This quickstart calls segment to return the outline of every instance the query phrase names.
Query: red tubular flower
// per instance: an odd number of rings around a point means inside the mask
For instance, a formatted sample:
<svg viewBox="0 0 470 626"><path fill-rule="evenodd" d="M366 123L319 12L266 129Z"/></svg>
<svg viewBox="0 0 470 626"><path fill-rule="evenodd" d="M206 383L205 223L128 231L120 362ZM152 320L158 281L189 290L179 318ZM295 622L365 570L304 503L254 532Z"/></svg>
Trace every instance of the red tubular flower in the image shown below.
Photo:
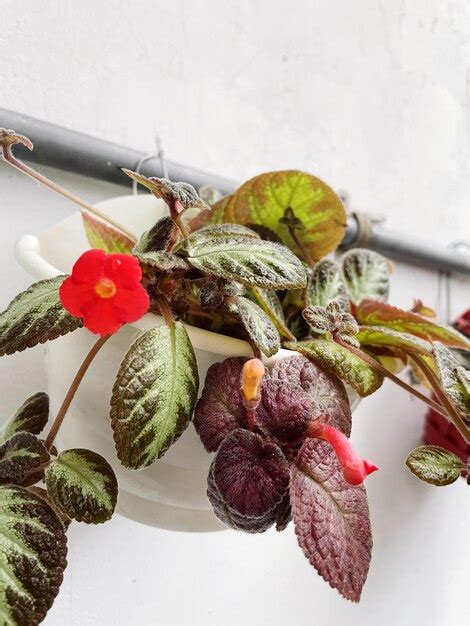
<svg viewBox="0 0 470 626"><path fill-rule="evenodd" d="M59 295L64 308L73 316L83 318L84 326L96 334L105 335L116 332L123 324L140 319L149 309L149 297L141 283L142 273L138 260L133 256L121 254L108 254L101 250L94 249L86 252L76 261L71 274L61 285Z"/></svg>
<svg viewBox="0 0 470 626"><path fill-rule="evenodd" d="M351 485L358 485L362 483L369 474L379 469L376 465L366 460L358 458L348 438L342 433L336 429L323 423L317 422L312 422L309 429L310 436L324 440L330 443L334 450L338 459L342 466L344 479Z"/></svg>

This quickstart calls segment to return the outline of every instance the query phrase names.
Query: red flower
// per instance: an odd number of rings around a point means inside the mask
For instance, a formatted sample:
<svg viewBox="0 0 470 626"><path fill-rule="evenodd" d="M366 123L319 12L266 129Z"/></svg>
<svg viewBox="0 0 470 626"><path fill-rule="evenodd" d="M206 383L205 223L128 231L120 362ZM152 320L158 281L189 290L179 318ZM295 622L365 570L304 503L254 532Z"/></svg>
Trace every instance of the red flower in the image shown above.
<svg viewBox="0 0 470 626"><path fill-rule="evenodd" d="M455 325L456 329L465 335L470 336L470 309L465 312L456 320Z"/></svg>
<svg viewBox="0 0 470 626"><path fill-rule="evenodd" d="M84 326L94 333L105 335L116 332L123 324L139 320L149 309L149 297L141 283L142 273L138 260L133 256L121 254L106 254L103 250L94 249L86 252L77 260L69 277L65 279L60 288L59 295L64 308L73 316L83 318Z"/></svg>

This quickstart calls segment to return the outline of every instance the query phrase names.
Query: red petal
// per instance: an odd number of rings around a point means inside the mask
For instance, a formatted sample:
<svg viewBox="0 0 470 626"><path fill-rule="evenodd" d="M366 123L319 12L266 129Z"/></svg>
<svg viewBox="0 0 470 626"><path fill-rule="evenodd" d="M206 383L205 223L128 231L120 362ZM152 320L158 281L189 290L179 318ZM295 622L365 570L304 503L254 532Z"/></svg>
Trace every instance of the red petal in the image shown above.
<svg viewBox="0 0 470 626"><path fill-rule="evenodd" d="M107 254L102 250L96 249L92 249L82 254L74 265L72 272L73 281L77 283L95 283L103 274L103 262Z"/></svg>
<svg viewBox="0 0 470 626"><path fill-rule="evenodd" d="M133 289L138 285L141 279L142 275L141 269L138 260L133 256L122 254L107 254L103 265L104 275L114 282L119 287L124 287L128 289Z"/></svg>
<svg viewBox="0 0 470 626"><path fill-rule="evenodd" d="M63 282L59 290L59 297L65 309L72 315L76 317L82 317L82 307L95 298L94 290L93 286L87 283L76 283L72 277L68 277Z"/></svg>
<svg viewBox="0 0 470 626"><path fill-rule="evenodd" d="M138 284L136 288L132 289L127 289L123 287L119 287L116 294L112 300L120 318L124 322L132 322L139 319L148 311L150 302L148 294L142 285Z"/></svg>
<svg viewBox="0 0 470 626"><path fill-rule="evenodd" d="M116 308L113 302L114 299L103 299L98 297L93 300L85 304L82 308L84 326L96 334L105 335L114 333L122 326L123 322L120 315L119 309Z"/></svg>

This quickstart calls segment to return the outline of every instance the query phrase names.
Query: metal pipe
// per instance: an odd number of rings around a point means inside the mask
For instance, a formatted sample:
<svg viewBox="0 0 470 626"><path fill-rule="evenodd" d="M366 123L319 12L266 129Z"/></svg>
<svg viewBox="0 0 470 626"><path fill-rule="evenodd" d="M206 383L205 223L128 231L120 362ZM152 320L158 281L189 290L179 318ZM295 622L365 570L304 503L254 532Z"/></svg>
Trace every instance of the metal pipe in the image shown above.
<svg viewBox="0 0 470 626"><path fill-rule="evenodd" d="M130 187L129 178L121 172L121 166L134 170L145 155L141 152L49 123L12 111L0 108L0 127L10 128L29 137L35 145L35 150L30 152L21 146L17 147L19 156L32 162ZM385 228L371 224L367 239L363 241L360 225L355 217L350 216L342 243L342 248L351 248L360 244L382 253L390 258L434 270L451 273L453 272L470 275L470 255L460 254L422 242L406 238ZM166 160L169 179L188 182L197 188L207 185L215 186L224 196L231 193L239 186L237 182L216 176L194 168ZM162 177L163 173L160 160L157 156L144 161L140 170L143 175Z"/></svg>

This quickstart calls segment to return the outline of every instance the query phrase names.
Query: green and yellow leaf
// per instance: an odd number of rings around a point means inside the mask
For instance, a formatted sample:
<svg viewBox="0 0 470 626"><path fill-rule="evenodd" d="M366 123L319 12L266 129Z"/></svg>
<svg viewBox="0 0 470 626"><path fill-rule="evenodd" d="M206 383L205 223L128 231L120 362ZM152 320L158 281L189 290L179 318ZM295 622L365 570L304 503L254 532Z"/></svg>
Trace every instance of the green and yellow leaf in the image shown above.
<svg viewBox="0 0 470 626"><path fill-rule="evenodd" d="M402 352L430 355L432 351L432 344L427 341L409 333L401 332L388 327L372 326L361 326L356 336L362 346L384 347L392 350L396 349Z"/></svg>
<svg viewBox="0 0 470 626"><path fill-rule="evenodd" d="M410 471L421 480L436 486L446 486L456 481L461 474L463 464L460 458L451 452L439 446L430 445L416 448L409 454L406 460L406 464Z"/></svg>
<svg viewBox="0 0 470 626"><path fill-rule="evenodd" d="M134 243L131 239L109 224L96 218L91 214L86 212L82 212L82 217L87 238L91 248L101 249L108 253L117 253L130 254L132 250Z"/></svg>
<svg viewBox="0 0 470 626"><path fill-rule="evenodd" d="M31 396L25 400L8 423L6 424L0 437L0 444L19 431L26 431L37 435L41 433L47 423L49 415L49 397L47 393L43 392L39 392Z"/></svg>

